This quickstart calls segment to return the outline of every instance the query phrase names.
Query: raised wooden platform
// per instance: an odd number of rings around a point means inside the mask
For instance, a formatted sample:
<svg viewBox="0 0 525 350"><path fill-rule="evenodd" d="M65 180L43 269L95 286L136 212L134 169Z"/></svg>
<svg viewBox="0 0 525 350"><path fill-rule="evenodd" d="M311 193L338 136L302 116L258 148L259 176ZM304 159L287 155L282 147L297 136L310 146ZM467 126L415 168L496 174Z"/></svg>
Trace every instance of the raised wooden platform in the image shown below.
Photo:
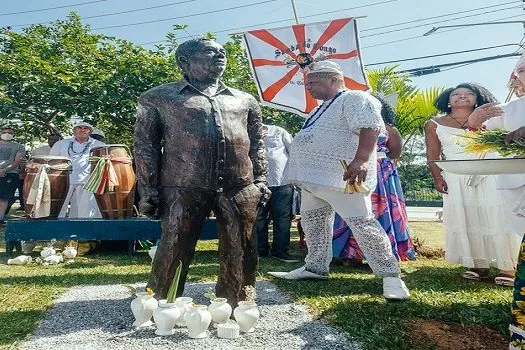
<svg viewBox="0 0 525 350"><path fill-rule="evenodd" d="M131 255L134 249L134 242L137 240L156 240L160 238L161 229L160 220L155 220L144 218L133 218L129 219L116 220L96 219L55 219L51 220L41 219L21 219L7 220L6 231L5 229L6 251L10 257L17 241L33 240L49 240L53 239L62 240L125 240L129 242L128 251ZM200 239L217 239L216 220L213 218L205 220L200 235Z"/></svg>

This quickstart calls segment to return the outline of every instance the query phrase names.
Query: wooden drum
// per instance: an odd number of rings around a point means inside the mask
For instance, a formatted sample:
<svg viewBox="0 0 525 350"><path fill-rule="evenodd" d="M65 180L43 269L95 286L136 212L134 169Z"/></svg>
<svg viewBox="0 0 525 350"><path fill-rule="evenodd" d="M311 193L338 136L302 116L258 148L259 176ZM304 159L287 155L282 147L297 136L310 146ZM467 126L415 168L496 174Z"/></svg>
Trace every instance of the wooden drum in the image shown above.
<svg viewBox="0 0 525 350"><path fill-rule="evenodd" d="M119 219L128 218L133 216L133 208L134 202L136 177L133 169L129 150L126 145L114 144L108 144L108 145L96 147L91 149L91 156L96 157L110 157L114 169L118 180L118 186L115 186L113 191L102 194L94 194L103 218L108 219ZM98 161L93 160L91 166L92 172Z"/></svg>
<svg viewBox="0 0 525 350"><path fill-rule="evenodd" d="M67 195L69 187L69 176L71 169L71 163L70 159L66 157L50 156L43 156L39 157L34 157L29 160L25 168L26 174L23 189L24 198L28 198L32 185L39 170L42 165L50 165L47 173L50 181L51 199L50 217L54 218L58 217ZM33 207L34 206L26 203L24 208L27 214L31 213Z"/></svg>

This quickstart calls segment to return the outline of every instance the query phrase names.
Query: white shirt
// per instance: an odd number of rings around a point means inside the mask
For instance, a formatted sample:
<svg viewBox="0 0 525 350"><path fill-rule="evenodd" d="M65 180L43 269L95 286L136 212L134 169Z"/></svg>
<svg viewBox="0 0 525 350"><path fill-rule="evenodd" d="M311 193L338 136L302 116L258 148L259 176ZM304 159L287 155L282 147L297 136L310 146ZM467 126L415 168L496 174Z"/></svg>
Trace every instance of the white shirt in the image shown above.
<svg viewBox="0 0 525 350"><path fill-rule="evenodd" d="M90 167L89 158L91 149L96 147L105 145L105 144L97 140L90 138L85 142L81 144L73 138L57 141L52 148L49 155L52 156L61 156L70 158L72 165L72 171L70 175L70 184L84 184L89 176L90 172Z"/></svg>
<svg viewBox="0 0 525 350"><path fill-rule="evenodd" d="M525 96L516 100L501 105L501 106L505 113L501 116L495 117L488 120L483 124L488 130L496 129L503 129L509 131L515 130L525 125ZM519 174L504 174L502 175L498 175L496 179L496 185L498 189L513 189L525 185L525 175Z"/></svg>
<svg viewBox="0 0 525 350"><path fill-rule="evenodd" d="M267 134L264 140L268 164L268 184L270 187L281 186L284 184L283 179L283 175L289 156L289 151L293 138L286 130L280 127L272 125L266 125L267 129Z"/></svg>
<svg viewBox="0 0 525 350"><path fill-rule="evenodd" d="M360 130L364 128L374 129L384 133L386 132L384 123L381 116L381 105L379 101L369 94L361 91L343 91L341 95L323 103L318 110L311 113L302 130L295 136L290 149L290 154L287 166L285 170L285 177L289 183L301 185L316 185L339 191L344 191L345 185L343 178L344 171L340 163L341 159L349 162L354 159L358 147ZM368 171L367 178L364 184L370 189L375 189L377 180L376 152L372 152L368 162Z"/></svg>
<svg viewBox="0 0 525 350"><path fill-rule="evenodd" d="M485 127L490 130L495 129L502 129L506 130L511 131L515 130L525 125L525 96L516 100L500 105L500 107L504 110L504 114L501 116L495 117L488 120L484 123Z"/></svg>

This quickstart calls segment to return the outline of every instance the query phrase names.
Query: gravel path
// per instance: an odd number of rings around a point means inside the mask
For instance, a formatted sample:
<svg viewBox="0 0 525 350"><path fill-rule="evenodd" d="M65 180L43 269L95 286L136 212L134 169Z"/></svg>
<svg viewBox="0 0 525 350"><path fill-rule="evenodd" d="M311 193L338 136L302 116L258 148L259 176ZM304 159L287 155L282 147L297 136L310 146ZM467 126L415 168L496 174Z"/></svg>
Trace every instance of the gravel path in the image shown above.
<svg viewBox="0 0 525 350"><path fill-rule="evenodd" d="M101 349L150 350L163 349L200 350L267 349L293 350L291 349L340 350L357 350L359 346L350 340L341 332L317 320L313 320L304 306L293 302L276 288L271 282L257 282L258 305L261 315L254 333L243 334L237 339L219 339L210 326L210 337L203 339L189 339L186 328L177 328L175 335L163 337L154 334L154 326L138 330L132 329L131 325L134 319L130 307L131 296L126 286L118 285L76 287L67 292L55 303L37 329L19 348L29 350L51 349L56 350L66 349L87 350ZM208 287L214 287L214 283L187 283L184 295L192 297L199 303L206 303L203 293ZM144 284L136 286L144 289Z"/></svg>

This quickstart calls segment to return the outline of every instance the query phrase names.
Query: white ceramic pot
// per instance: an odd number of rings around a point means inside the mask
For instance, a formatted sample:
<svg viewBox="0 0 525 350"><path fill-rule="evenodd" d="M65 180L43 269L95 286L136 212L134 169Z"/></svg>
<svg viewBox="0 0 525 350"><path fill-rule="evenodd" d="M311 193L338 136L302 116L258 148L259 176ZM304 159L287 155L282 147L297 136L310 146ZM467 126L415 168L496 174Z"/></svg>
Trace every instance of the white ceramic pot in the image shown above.
<svg viewBox="0 0 525 350"><path fill-rule="evenodd" d="M213 322L217 324L224 323L229 319L232 313L232 308L227 302L227 298L216 298L211 301L210 307L209 305L208 310L211 313Z"/></svg>
<svg viewBox="0 0 525 350"><path fill-rule="evenodd" d="M135 318L135 322L133 324L134 327L144 327L152 325L151 319L154 311L158 306L157 300L153 298L154 294L148 295L148 292L140 292L136 293L136 297L131 303L131 309Z"/></svg>
<svg viewBox="0 0 525 350"><path fill-rule="evenodd" d="M234 316L240 327L240 331L245 333L249 333L254 331L254 327L256 323L259 318L260 314L256 304L253 302L244 301L240 301L234 311Z"/></svg>
<svg viewBox="0 0 525 350"><path fill-rule="evenodd" d="M239 336L240 330L239 326L237 322L233 320L228 320L227 322L218 324L217 327L217 335L219 338L234 339L238 338Z"/></svg>
<svg viewBox="0 0 525 350"><path fill-rule="evenodd" d="M176 324L176 326L183 327L185 326L184 317L184 315L189 308L192 304L193 300L191 297L179 297L175 299L175 302L179 310L181 315L179 320Z"/></svg>
<svg viewBox="0 0 525 350"><path fill-rule="evenodd" d="M44 257L44 259L52 255L55 255L56 252L54 248L52 247L44 247L41 252L40 254L43 259Z"/></svg>
<svg viewBox="0 0 525 350"><path fill-rule="evenodd" d="M72 259L76 257L78 252L77 251L74 247L65 247L63 252L62 253L63 257L67 259Z"/></svg>
<svg viewBox="0 0 525 350"><path fill-rule="evenodd" d="M8 259L7 264L10 265L23 265L28 263L32 261L32 257L30 256L25 255L21 255L17 257L12 259Z"/></svg>
<svg viewBox="0 0 525 350"><path fill-rule="evenodd" d="M51 265L57 264L61 262L63 262L63 257L60 255L51 255L42 260L44 261L43 262L48 264Z"/></svg>
<svg viewBox="0 0 525 350"><path fill-rule="evenodd" d="M167 303L167 299L163 299L158 301L158 308L155 309L153 313L153 318L157 328L154 334L163 336L170 335L174 334L174 327L176 322L180 319L181 315L180 311L175 303Z"/></svg>
<svg viewBox="0 0 525 350"><path fill-rule="evenodd" d="M189 338L203 338L207 337L207 330L211 322L212 318L210 313L205 305L195 305L190 307L184 316L184 321L189 331Z"/></svg>
<svg viewBox="0 0 525 350"><path fill-rule="evenodd" d="M154 259L158 246L154 246L150 247L150 248L148 252L148 254L152 260Z"/></svg>

